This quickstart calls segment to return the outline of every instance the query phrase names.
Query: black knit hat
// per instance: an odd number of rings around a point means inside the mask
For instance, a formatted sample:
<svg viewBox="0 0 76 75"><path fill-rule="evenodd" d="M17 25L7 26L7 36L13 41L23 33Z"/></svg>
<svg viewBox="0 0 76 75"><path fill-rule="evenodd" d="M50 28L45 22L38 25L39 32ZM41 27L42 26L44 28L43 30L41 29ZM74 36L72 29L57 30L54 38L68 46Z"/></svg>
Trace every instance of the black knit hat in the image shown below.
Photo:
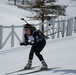
<svg viewBox="0 0 76 75"><path fill-rule="evenodd" d="M30 24L26 24L25 23L24 28L28 28L32 30L36 30L36 28Z"/></svg>

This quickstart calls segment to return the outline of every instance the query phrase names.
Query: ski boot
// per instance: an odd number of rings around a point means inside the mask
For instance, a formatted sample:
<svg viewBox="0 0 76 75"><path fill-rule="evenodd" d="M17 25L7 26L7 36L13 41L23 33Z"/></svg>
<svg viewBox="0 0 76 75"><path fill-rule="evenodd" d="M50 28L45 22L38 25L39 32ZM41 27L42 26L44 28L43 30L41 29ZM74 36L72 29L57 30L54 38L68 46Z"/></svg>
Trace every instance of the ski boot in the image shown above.
<svg viewBox="0 0 76 75"><path fill-rule="evenodd" d="M41 70L47 69L48 67L45 61L43 60L41 61L42 65Z"/></svg>
<svg viewBox="0 0 76 75"><path fill-rule="evenodd" d="M29 60L25 67L24 66L24 71L26 69L30 69L32 65L32 60Z"/></svg>

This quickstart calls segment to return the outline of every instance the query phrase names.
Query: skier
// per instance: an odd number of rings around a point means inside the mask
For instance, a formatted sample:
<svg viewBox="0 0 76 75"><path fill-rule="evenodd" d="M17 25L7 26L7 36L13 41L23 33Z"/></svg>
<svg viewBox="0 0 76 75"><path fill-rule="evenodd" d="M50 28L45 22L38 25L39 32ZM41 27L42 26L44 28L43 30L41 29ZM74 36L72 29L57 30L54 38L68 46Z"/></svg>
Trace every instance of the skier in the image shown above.
<svg viewBox="0 0 76 75"><path fill-rule="evenodd" d="M28 62L24 68L24 69L28 69L31 68L32 64L32 62L34 54L35 52L35 54L39 59L40 60L42 65L41 69L47 69L48 66L47 65L43 57L40 53L43 49L45 47L46 43L45 37L41 34L39 30L36 29L36 28L29 24L25 24L24 27L24 34L25 32L24 37L25 41L20 43L21 47L23 45L32 45L29 55L29 59Z"/></svg>

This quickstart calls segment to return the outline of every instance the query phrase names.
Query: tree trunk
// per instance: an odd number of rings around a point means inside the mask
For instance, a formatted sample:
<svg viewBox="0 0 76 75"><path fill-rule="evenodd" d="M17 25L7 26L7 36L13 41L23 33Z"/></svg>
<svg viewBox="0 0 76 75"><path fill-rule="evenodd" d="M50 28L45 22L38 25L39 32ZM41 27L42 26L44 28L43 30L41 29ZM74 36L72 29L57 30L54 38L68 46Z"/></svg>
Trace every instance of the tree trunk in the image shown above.
<svg viewBox="0 0 76 75"><path fill-rule="evenodd" d="M42 12L42 20L41 18L42 22L42 23L44 23L44 11L43 8L41 14ZM42 33L44 33L44 24L43 24L42 25ZM44 7L44 0L43 0L42 4Z"/></svg>
<svg viewBox="0 0 76 75"><path fill-rule="evenodd" d="M16 5L16 0L14 0L14 5Z"/></svg>
<svg viewBox="0 0 76 75"><path fill-rule="evenodd" d="M44 23L44 11L42 14L42 23ZM42 33L44 33L44 24L42 24Z"/></svg>
<svg viewBox="0 0 76 75"><path fill-rule="evenodd" d="M22 0L22 4L24 5L24 0Z"/></svg>

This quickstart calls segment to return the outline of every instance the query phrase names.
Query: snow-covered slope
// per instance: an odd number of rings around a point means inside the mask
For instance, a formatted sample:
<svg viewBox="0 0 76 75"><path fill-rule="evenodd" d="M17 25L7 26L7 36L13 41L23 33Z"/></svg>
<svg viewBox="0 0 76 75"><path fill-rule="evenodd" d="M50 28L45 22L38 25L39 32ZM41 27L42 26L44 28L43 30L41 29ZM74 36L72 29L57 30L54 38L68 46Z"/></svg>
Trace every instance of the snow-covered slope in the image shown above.
<svg viewBox="0 0 76 75"><path fill-rule="evenodd" d="M29 20L25 17L32 14L28 11L24 11L26 10L19 9L15 6L12 6L7 4L7 0L6 1L2 0L4 1L1 0L0 3L0 25L21 25L25 23L26 22L21 21L20 18L23 17L27 19L25 20Z"/></svg>
<svg viewBox="0 0 76 75"><path fill-rule="evenodd" d="M66 16L71 17L76 17L76 0L58 0L58 3L62 5L67 5L66 12Z"/></svg>
<svg viewBox="0 0 76 75"><path fill-rule="evenodd" d="M45 71L37 73L31 74L29 75L76 75L76 57L75 59L76 55L76 35L70 37L54 40L49 40L48 39L47 44L46 46L42 52L42 53L44 57L46 62L47 62L48 66L49 67L53 68L57 67L59 68L49 71ZM24 68L24 67L28 60L28 55L30 50L30 46L25 47L13 48L6 51L1 51L0 54L0 75L5 75L6 72L9 72L14 71L19 69ZM33 66L41 65L41 64L36 56L34 56L33 62ZM13 74L9 74L12 75L17 75L17 73ZM29 71L31 71L30 69ZM26 72L28 72L27 70Z"/></svg>
<svg viewBox="0 0 76 75"><path fill-rule="evenodd" d="M20 18L23 17L30 23L34 23L35 24L40 23L37 21L33 22L35 21L31 21L25 17L30 15L32 14L28 11L22 10L23 9L18 9L16 6L8 5L8 0L0 0L0 25L21 25L25 23L26 22L21 21ZM67 10L66 8L66 12L67 16L76 16L76 1L72 0L74 1L70 0L65 1L67 0L58 0L59 2L57 3L62 4L68 5Z"/></svg>

